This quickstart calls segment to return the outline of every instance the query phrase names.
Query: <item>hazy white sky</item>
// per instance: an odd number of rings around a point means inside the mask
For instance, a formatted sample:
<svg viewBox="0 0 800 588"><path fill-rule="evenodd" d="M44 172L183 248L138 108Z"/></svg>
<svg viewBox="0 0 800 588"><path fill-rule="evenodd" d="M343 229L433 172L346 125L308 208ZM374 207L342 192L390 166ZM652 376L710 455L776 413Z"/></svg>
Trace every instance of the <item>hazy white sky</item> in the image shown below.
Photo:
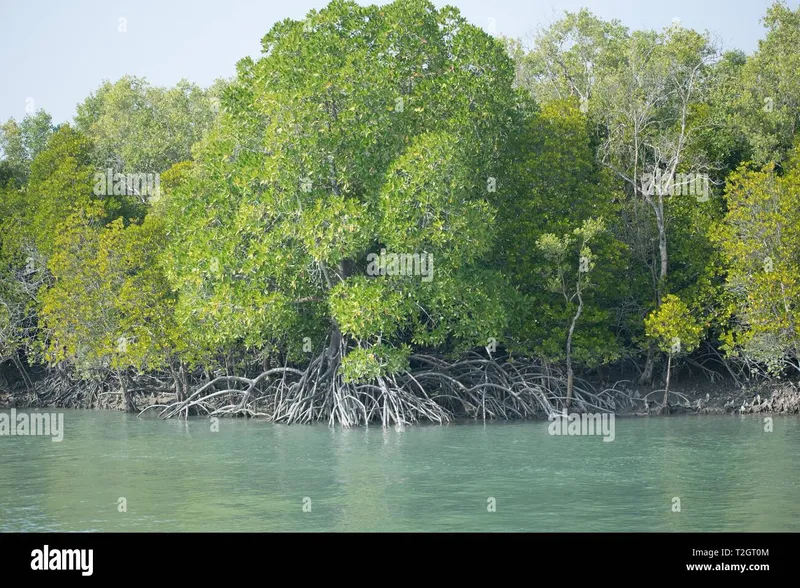
<svg viewBox="0 0 800 588"><path fill-rule="evenodd" d="M24 117L26 104L49 111L57 123L72 120L76 106L105 79L114 80L126 74L142 76L157 85L172 85L182 78L208 86L215 78L233 76L236 61L247 55L256 57L260 52L260 40L274 22L287 18L302 19L310 8L322 8L328 1L324 0L51 0L0 0L0 120ZM564 10L574 11L584 6L604 19L619 19L630 28L662 28L678 17L684 26L714 32L725 48L738 48L752 53L765 32L760 22L771 0L525 0L434 0L435 5L455 4L467 19L489 31L492 21L497 34L520 37L557 19ZM120 32L119 18L126 18L127 32ZM795 9L800 0L790 0L786 2Z"/></svg>

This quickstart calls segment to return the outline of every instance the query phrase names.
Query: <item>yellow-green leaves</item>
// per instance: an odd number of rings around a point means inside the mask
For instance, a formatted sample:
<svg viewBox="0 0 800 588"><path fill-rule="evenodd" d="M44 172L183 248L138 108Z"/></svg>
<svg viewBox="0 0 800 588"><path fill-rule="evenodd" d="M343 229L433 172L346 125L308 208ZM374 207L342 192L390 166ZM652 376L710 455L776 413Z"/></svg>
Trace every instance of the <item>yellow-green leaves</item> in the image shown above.
<svg viewBox="0 0 800 588"><path fill-rule="evenodd" d="M407 297L403 296L402 290L386 279L359 276L337 285L331 292L329 301L332 318L336 321L343 333L349 334L359 339L364 339L382 334L389 335L394 334L400 326L408 320L408 316L412 308Z"/></svg>
<svg viewBox="0 0 800 588"><path fill-rule="evenodd" d="M734 301L737 320L727 338L729 353L741 352L752 359L768 366L770 370L779 372L787 354L796 356L800 348L800 328L797 323L796 310L800 302L800 172L797 157L787 164L787 173L782 177L777 174L772 164L756 172L743 167L729 178L727 187L728 213L715 238L721 248L723 260L727 268L727 287Z"/></svg>
<svg viewBox="0 0 800 588"><path fill-rule="evenodd" d="M149 218L143 225L132 224L126 227L121 218L104 227L93 226L84 214L74 214L61 224L56 241L57 251L50 260L49 267L54 279L53 285L42 294L40 317L46 343L46 358L54 364L68 359L82 373L98 369L156 369L169 357L173 343L172 302L169 290L156 258L164 238L163 229L158 221Z"/></svg>
<svg viewBox="0 0 800 588"><path fill-rule="evenodd" d="M379 206L381 217L379 230L382 241L395 250L447 252L447 257L459 260L463 264L471 263L486 253L491 246L494 211L488 201L485 186L477 183L457 136L445 133L420 135L397 160L388 171L380 195Z"/></svg>
<svg viewBox="0 0 800 588"><path fill-rule="evenodd" d="M366 348L357 348L351 351L344 359L342 363L342 377L347 382L362 382L375 381L377 378L398 373L408 369L411 350L410 346L404 345L397 348L382 344Z"/></svg>
<svg viewBox="0 0 800 588"><path fill-rule="evenodd" d="M655 341L662 352L672 355L676 355L684 353L689 353L698 347L703 330L691 313L685 303L678 297L670 294L664 297L661 306L650 314L645 320L646 335Z"/></svg>
<svg viewBox="0 0 800 588"><path fill-rule="evenodd" d="M333 195L324 199L320 199L301 213L298 226L298 234L309 254L318 261L332 266L344 259L358 258L367 247L374 232L373 223L366 206L355 199L346 199L341 196Z"/></svg>

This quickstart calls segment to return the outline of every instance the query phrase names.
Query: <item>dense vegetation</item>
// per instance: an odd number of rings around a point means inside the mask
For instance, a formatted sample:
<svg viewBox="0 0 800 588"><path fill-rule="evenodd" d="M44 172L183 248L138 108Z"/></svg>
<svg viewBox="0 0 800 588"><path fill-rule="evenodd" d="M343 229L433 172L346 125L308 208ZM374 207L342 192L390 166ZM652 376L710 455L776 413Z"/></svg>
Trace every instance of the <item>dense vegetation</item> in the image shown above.
<svg viewBox="0 0 800 588"><path fill-rule="evenodd" d="M663 31L633 31L587 12L567 13L530 43L492 37L464 20L455 8L437 9L425 0L398 0L380 8L336 0L304 21L279 21L263 39L263 58L240 60L235 78L204 89L186 82L166 90L131 77L104 84L79 107L73 124L56 125L41 111L0 126L0 384L18 381L34 404L139 409L152 402L163 416L198 414L261 415L284 423L323 420L348 426L379 419L383 424L449 420L455 416L528 417L566 408L611 410L635 402L632 396L593 386L605 369L636 373L641 385L664 383L663 408L669 409L669 374L680 363L736 381L795 376L800 368L800 211L800 14L776 2L765 15L766 36L753 55L720 51L707 36L675 24Z"/></svg>

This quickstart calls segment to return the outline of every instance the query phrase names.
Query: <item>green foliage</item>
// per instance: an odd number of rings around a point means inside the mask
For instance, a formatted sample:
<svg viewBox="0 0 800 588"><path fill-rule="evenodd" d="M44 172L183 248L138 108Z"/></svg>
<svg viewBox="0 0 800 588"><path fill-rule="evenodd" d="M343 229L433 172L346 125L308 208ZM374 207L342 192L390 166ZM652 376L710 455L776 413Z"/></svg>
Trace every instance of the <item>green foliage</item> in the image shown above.
<svg viewBox="0 0 800 588"><path fill-rule="evenodd" d="M26 115L19 124L12 118L0 126L0 150L3 156L0 162L0 186L4 186L11 182L18 186L24 185L30 170L31 163L44 148L49 138L55 130L51 116L42 109L33 114Z"/></svg>
<svg viewBox="0 0 800 588"><path fill-rule="evenodd" d="M374 381L379 378L398 373L408 369L411 349L407 344L397 348L385 345L377 344L368 349L362 348L353 349L342 361L342 374L345 382L359 382Z"/></svg>
<svg viewBox="0 0 800 588"><path fill-rule="evenodd" d="M716 274L707 264L715 251L708 238L708 228L722 215L722 206L713 200L713 190L697 199L694 195L651 194L643 189L643 178L657 170L668 176L679 173L700 173L715 166L723 155L730 161L739 153L739 137L727 137L717 145L709 123L724 120L721 109L710 109L710 95L723 96L738 71L732 66L714 76L715 49L707 36L675 24L662 31L629 31L616 21L604 22L584 9L578 13L569 13L539 34L527 56L518 53L518 81L542 102L542 111L571 99L573 110L583 112L586 139L569 142L582 150L568 162L543 160L568 148L555 146L542 150L540 159L555 181L547 185L557 196L560 189L578 189L576 194L545 206L535 209L544 218L554 217L567 224L595 216L609 219L609 233L602 257L609 260L609 272L594 274L598 286L582 320L597 316L593 343L597 351L625 346L631 354L643 341L643 318L670 291L689 294L692 298L707 294L714 289L693 289L698 280ZM546 301L535 305L540 316L557 316L557 306ZM542 260L529 255L533 276L542 266ZM546 342L551 329L542 328L536 339ZM548 133L550 142L564 141L557 130ZM512 204L505 213L513 220L519 207ZM539 221L532 216L528 226L537 232ZM537 322L531 321L524 331L535 332ZM616 342L601 335L611 329ZM697 306L709 306L708 299L697 300ZM590 165L603 165L604 175ZM551 232L563 235L565 226ZM551 352L562 346L550 343ZM576 180L557 176L559 172Z"/></svg>
<svg viewBox="0 0 800 588"><path fill-rule="evenodd" d="M762 23L768 29L765 39L759 41L759 49L743 65L738 83L731 94L731 126L742 131L748 140L753 153L753 160L763 164L771 161L778 163L786 160L792 149L800 119L800 52L796 49L800 43L800 8L793 10L782 3L776 1L767 11Z"/></svg>
<svg viewBox="0 0 800 588"><path fill-rule="evenodd" d="M52 136L44 149L32 163L20 228L24 234L19 237L19 243L28 243L47 259L54 251L59 224L72 214L92 210L98 222L108 221L123 213L128 203L121 197L96 196L93 192L93 169L90 161L91 143L84 135L64 124Z"/></svg>
<svg viewBox="0 0 800 588"><path fill-rule="evenodd" d="M574 236L566 235L560 238L552 233L543 234L537 241L537 246L544 254L547 260L551 263L549 285L552 290L559 293L570 292L585 282L585 277L594 269L596 262L589 244L606 229L602 219L587 219L581 226L573 231ZM569 256L568 251L576 244L578 256ZM578 259L577 270L573 262Z"/></svg>
<svg viewBox="0 0 800 588"><path fill-rule="evenodd" d="M143 78L125 76L113 84L107 81L93 94L77 107L76 128L87 136L92 143L91 161L100 171L110 168L117 172L126 173L163 172L173 164L191 159L191 148L213 124L219 108L219 96L226 83L219 81L207 91L182 79L174 88L153 87Z"/></svg>
<svg viewBox="0 0 800 588"><path fill-rule="evenodd" d="M385 280L373 279L363 276L357 276L345 282L338 283L332 290L330 296L331 315L343 332L347 333L359 340L367 340L374 335L393 334L402 326L413 309L411 302L400 290L391 287L390 282Z"/></svg>
<svg viewBox="0 0 800 588"><path fill-rule="evenodd" d="M479 267L492 246L494 213L486 183L498 163L498 149L516 109L512 65L500 44L447 8L438 11L428 2L407 0L380 7L337 1L302 22L282 21L262 39L265 56L257 62L245 58L238 65L238 75L224 94L221 120L197 151L197 160L188 180L168 194L165 214L171 238L167 254L170 280L179 293L177 315L194 338L210 337L207 347L242 344L258 347L273 339L295 348L301 336L313 337L316 348L328 330L340 330L356 346L370 346L380 334L387 345L444 343L462 348L480 345L503 328L502 276ZM434 257L433 279L404 275L367 276L368 256L383 250Z"/></svg>
<svg viewBox="0 0 800 588"><path fill-rule="evenodd" d="M727 175L736 169L741 162L751 158L752 151L747 131L748 126L740 121L743 70L748 61L743 51L725 51L719 59L708 71L708 86L707 99L704 104L696 106L696 118L698 122L696 128L698 149L706 154L709 161L717 162L717 166L709 170L715 184L722 185Z"/></svg>
<svg viewBox="0 0 800 588"><path fill-rule="evenodd" d="M452 7L437 8L427 0L400 0L378 7L336 0L303 21L279 21L262 39L263 57L239 61L235 78L203 89L185 81L164 89L132 76L105 83L78 107L75 126L55 127L44 111L0 126L0 362L29 349L37 336L47 362L67 364L82 373L169 370L173 377L185 367L240 373L278 361L314 365L353 383L377 383L410 369L416 351L456 357L496 339L506 351L589 368L639 355L651 339L664 354L691 353L703 338L729 355L776 373L799 364L795 309L800 302L798 113L800 109L800 12L775 3L764 18L767 35L752 57L736 51L719 55L707 35L674 25L662 31L633 31L581 9L540 32L527 53L517 41L500 42L469 23ZM121 173L159 173L162 198L146 202L131 196L97 196L93 176L108 169ZM664 173L709 173L708 195L646 193L642 175L658 170ZM410 273L396 270L408 255Z"/></svg>
<svg viewBox="0 0 800 588"><path fill-rule="evenodd" d="M800 336L795 310L800 302L800 208L800 170L797 151L784 176L778 176L772 163L759 170L751 170L744 166L730 176L726 190L728 213L717 237L727 269L727 286L734 300L736 321L726 337L726 349L733 354L741 354L768 367L773 372L779 372L785 365L785 360L798 358Z"/></svg>
<svg viewBox="0 0 800 588"><path fill-rule="evenodd" d="M619 202L608 174L595 159L586 116L580 112L577 100L550 101L527 115L524 123L506 146L505 159L502 165L504 182L498 188L495 200L498 212L497 237L492 256L498 268L509 278L516 291L507 297L512 308L507 341L510 349L521 354L533 354L555 360L563 359L567 328L574 310L563 302L563 295L554 293L547 285L543 270L548 274L552 268L551 262L536 242L545 234L563 235L581 227L584 222L594 217L619 218ZM628 263L625 246L610 230L596 237L594 248L605 261L593 273L592 279L596 286L586 293L586 306L575 342L575 356L590 365L612 360L619 352L611 320L611 311L623 296L624 281L620 281L619 274Z"/></svg>
<svg viewBox="0 0 800 588"><path fill-rule="evenodd" d="M160 368L169 356L172 314L170 292L156 259L159 247L164 238L163 228L158 221L148 220L141 224L124 225L121 218L104 227L96 227L96 220L87 213L75 213L60 225L56 241L57 251L50 260L49 268L54 280L54 284L41 295L42 303L40 318L44 335L46 359L53 364L68 360L83 374L99 369L124 370L130 367L141 371Z"/></svg>
<svg viewBox="0 0 800 588"><path fill-rule="evenodd" d="M590 246L607 230L603 219L586 219L579 228L561 237L551 233L545 233L538 238L536 245L544 258L540 273L547 290L553 295L547 301L549 306L537 309L543 322L554 319L542 312L545 308L563 322L552 330L542 342L538 354L551 359L560 360L567 356L569 367L574 356L583 364L590 365L614 359L614 345L603 337L602 323L597 319L605 317L596 309L592 309L584 316L586 309L585 299L597 285L590 282L590 276L597 264L597 257ZM589 318L588 324L576 330L577 320ZM577 342L577 347L573 350L573 340Z"/></svg>
<svg viewBox="0 0 800 588"><path fill-rule="evenodd" d="M700 342L703 331L701 326L692 315L686 304L676 296L671 294L664 297L662 304L645 319L645 327L647 336L656 342L660 350L672 356L691 352L697 348Z"/></svg>
<svg viewBox="0 0 800 588"><path fill-rule="evenodd" d="M566 11L562 18L537 34L532 52L517 56L520 67L520 83L529 90L538 101L543 103L575 97L588 103L599 75L595 72L615 69L621 64L623 48L628 38L628 30L617 20L606 22L596 17L585 8L575 13ZM553 75L558 70L559 75Z"/></svg>

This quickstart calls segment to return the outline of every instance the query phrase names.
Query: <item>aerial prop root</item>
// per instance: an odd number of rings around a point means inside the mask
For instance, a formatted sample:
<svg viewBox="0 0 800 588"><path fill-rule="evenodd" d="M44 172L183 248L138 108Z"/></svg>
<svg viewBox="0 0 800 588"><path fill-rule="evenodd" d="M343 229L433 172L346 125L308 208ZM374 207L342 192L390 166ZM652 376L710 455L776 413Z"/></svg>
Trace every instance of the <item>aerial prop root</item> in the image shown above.
<svg viewBox="0 0 800 588"><path fill-rule="evenodd" d="M158 409L161 418L186 417L191 415L263 417L274 422L290 424L320 422L348 427L380 422L383 427L408 425L421 422L446 423L458 417L481 419L520 419L548 417L566 409L566 386L563 374L553 373L552 368L534 360L487 358L474 352L455 362L424 354L412 356L410 369L396 374L381 376L370 382L346 382L341 375L341 350L334 353L327 351L318 355L302 370L287 366L269 369L252 378L241 376L220 376L200 386L184 400L146 409ZM611 388L598 392L587 382L576 378L572 411L613 411L627 402L624 393Z"/></svg>

